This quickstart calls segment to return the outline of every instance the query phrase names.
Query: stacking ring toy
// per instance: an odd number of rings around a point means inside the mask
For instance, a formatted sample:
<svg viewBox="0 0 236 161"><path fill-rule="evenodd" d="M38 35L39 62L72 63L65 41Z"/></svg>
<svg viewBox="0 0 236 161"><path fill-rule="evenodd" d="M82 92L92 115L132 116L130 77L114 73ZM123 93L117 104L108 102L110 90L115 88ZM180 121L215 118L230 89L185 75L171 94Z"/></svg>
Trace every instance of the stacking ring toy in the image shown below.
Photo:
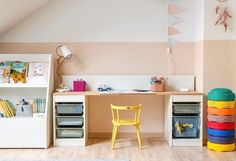
<svg viewBox="0 0 236 161"><path fill-rule="evenodd" d="M231 144L235 142L235 141L234 137L226 138L228 137L216 137L208 135L208 141L213 142L211 143L224 144Z"/></svg>
<svg viewBox="0 0 236 161"><path fill-rule="evenodd" d="M212 90L208 93L208 100L221 101L234 101L235 97L235 95L230 89L222 88L216 88Z"/></svg>
<svg viewBox="0 0 236 161"><path fill-rule="evenodd" d="M213 107L222 109L223 108L234 108L235 106L235 101L218 101L208 100L208 107Z"/></svg>
<svg viewBox="0 0 236 161"><path fill-rule="evenodd" d="M212 150L222 152L233 151L235 148L235 143L231 144L219 144L213 143L208 141L207 144L208 148Z"/></svg>
<svg viewBox="0 0 236 161"><path fill-rule="evenodd" d="M230 130L234 129L235 125L235 123L233 122L224 123L220 123L216 122L208 121L208 128L214 129L217 130Z"/></svg>
<svg viewBox="0 0 236 161"><path fill-rule="evenodd" d="M225 116L221 116L209 114L208 115L207 118L208 116L208 121L211 121L221 123L230 122L234 122L234 118L235 120L234 115Z"/></svg>
<svg viewBox="0 0 236 161"><path fill-rule="evenodd" d="M217 115L223 116L228 115L234 115L235 113L235 109L234 108L226 109L220 109L209 107L208 108L208 114Z"/></svg>
<svg viewBox="0 0 236 161"><path fill-rule="evenodd" d="M209 135L217 137L233 137L235 132L234 130L216 130L209 128L207 129L208 135Z"/></svg>

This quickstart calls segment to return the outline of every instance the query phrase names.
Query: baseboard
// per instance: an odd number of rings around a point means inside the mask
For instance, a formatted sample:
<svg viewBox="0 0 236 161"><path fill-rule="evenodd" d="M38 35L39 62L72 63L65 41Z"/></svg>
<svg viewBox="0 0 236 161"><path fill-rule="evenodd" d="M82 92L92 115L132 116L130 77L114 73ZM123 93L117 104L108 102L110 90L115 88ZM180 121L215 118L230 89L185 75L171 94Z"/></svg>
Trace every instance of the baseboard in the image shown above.
<svg viewBox="0 0 236 161"><path fill-rule="evenodd" d="M111 138L112 134L113 133L90 133L87 135L91 138ZM141 133L141 137L144 138L154 138L152 137L158 138L162 138L164 137L164 133ZM136 138L137 136L137 134L133 132L134 133L123 132L119 132L121 133L118 133L117 137L128 138Z"/></svg>

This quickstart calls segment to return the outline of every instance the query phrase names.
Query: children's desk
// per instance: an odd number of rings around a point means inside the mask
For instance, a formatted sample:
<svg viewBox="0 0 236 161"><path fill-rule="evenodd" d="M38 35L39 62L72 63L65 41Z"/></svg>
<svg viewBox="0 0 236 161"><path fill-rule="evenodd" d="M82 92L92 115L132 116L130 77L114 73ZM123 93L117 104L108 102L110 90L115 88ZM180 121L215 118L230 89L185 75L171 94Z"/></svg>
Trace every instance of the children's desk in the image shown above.
<svg viewBox="0 0 236 161"><path fill-rule="evenodd" d="M113 92L104 92L88 91L85 92L72 92L58 93L54 93L53 97L54 107L53 105L54 115L54 146L85 146L88 136L88 115L89 109L88 98L94 96L102 96L106 99L106 96L123 96L127 95L142 96L164 96L164 136L170 146L202 146L203 116L202 112L203 110L203 93L195 91L191 92L170 91L162 92L137 92L129 91L131 92L125 91L126 92L121 91ZM57 138L56 133L56 123L55 119L56 104L63 102L82 102L84 107L84 116L83 114L84 120L84 137L80 139L63 139ZM200 113L199 118L200 122L199 133L199 137L190 139L176 139L172 137L172 110L173 102L196 102L200 103ZM143 107L146 108L148 107Z"/></svg>

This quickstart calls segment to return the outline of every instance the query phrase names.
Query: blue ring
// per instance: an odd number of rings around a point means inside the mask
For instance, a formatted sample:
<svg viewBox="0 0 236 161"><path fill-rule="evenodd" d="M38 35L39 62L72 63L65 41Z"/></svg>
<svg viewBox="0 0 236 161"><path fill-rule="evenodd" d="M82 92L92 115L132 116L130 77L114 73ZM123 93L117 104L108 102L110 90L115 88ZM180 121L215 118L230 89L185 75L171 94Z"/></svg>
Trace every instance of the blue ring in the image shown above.
<svg viewBox="0 0 236 161"><path fill-rule="evenodd" d="M209 135L217 137L233 137L235 133L235 131L233 130L216 130L209 128L207 129L208 135Z"/></svg>
<svg viewBox="0 0 236 161"><path fill-rule="evenodd" d="M217 137L208 135L208 141L219 144L231 144L235 142L234 137L228 137L230 138L224 137Z"/></svg>

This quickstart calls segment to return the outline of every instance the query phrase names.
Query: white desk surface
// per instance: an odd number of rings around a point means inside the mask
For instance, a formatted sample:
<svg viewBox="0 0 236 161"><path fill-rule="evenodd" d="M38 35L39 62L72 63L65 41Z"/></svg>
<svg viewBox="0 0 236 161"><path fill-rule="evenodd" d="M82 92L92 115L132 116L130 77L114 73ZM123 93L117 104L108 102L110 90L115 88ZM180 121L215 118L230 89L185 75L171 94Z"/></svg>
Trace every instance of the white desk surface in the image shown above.
<svg viewBox="0 0 236 161"><path fill-rule="evenodd" d="M203 93L202 92L194 91L187 92L175 91L156 92L144 92L128 91L114 91L106 92L90 91L86 91L84 92L60 92L62 93L57 92L52 95L56 96L60 96L73 95L80 95L93 96L97 96L112 95L157 95L161 96L172 95L203 95Z"/></svg>

